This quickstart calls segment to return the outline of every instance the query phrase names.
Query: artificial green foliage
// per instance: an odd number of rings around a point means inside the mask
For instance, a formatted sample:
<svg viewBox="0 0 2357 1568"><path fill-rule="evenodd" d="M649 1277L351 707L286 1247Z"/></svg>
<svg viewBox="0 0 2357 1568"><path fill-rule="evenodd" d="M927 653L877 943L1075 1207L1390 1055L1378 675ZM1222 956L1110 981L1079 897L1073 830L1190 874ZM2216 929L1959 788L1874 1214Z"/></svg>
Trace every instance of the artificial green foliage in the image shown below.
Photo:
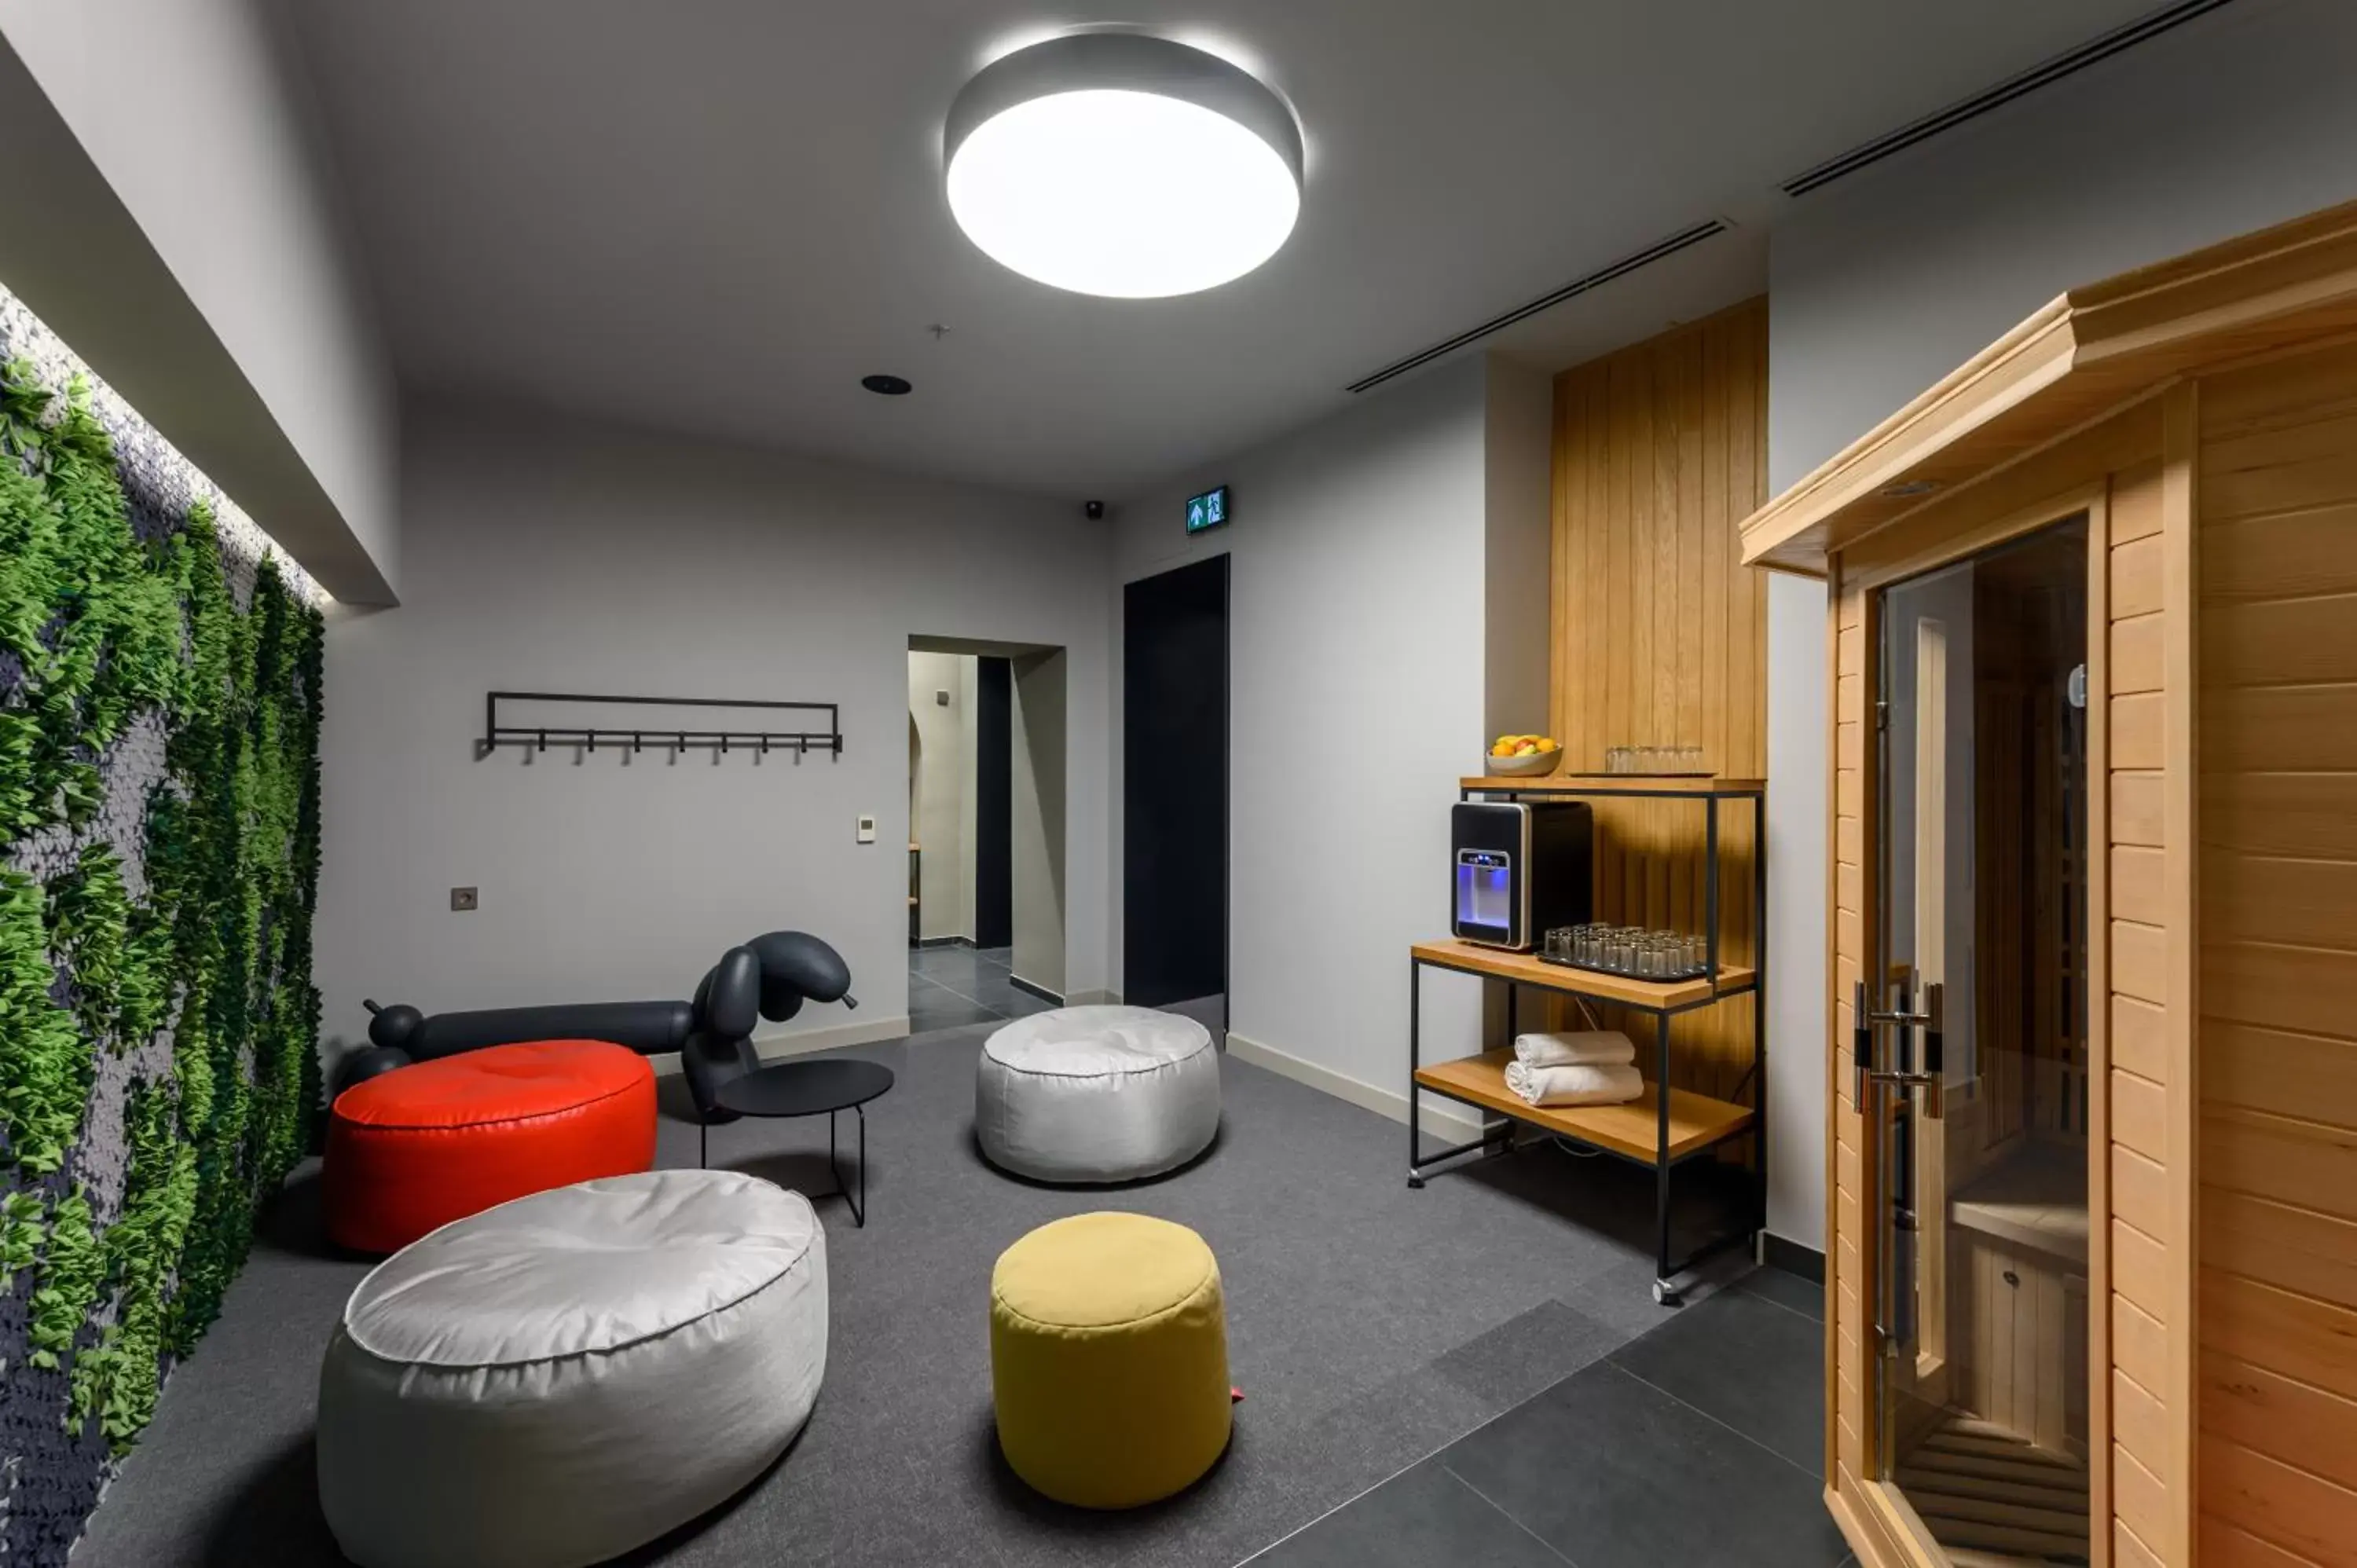
<svg viewBox="0 0 2357 1568"><path fill-rule="evenodd" d="M105 1270L105 1252L93 1230L91 1208L83 1192L77 1187L54 1212L48 1224L44 1253L39 1262L39 1281L31 1297L31 1365L47 1369L58 1368L69 1353L97 1297Z"/></svg>
<svg viewBox="0 0 2357 1568"><path fill-rule="evenodd" d="M5 1130L8 1162L25 1174L42 1175L59 1170L80 1126L91 1077L91 1047L71 1014L57 1004L50 994L56 974L49 961L42 891L27 875L0 868L0 1127Z"/></svg>
<svg viewBox="0 0 2357 1568"><path fill-rule="evenodd" d="M16 1275L35 1263L38 1247L46 1232L43 1204L38 1192L19 1189L0 1199L0 1289L13 1289Z"/></svg>
<svg viewBox="0 0 2357 1568"><path fill-rule="evenodd" d="M108 1444L117 1454L126 1449L152 1416L160 1383L164 1335L170 1311L170 1266L179 1255L194 1212L197 1150L176 1136L177 1113L169 1094L156 1087L137 1093L125 1116L130 1158L124 1212L105 1238L109 1273L118 1292L118 1316L97 1344L75 1358L71 1417L78 1423L97 1411Z"/></svg>
<svg viewBox="0 0 2357 1568"><path fill-rule="evenodd" d="M320 1099L316 1047L320 1002L310 982L310 923L316 899L321 618L264 559L243 609L231 589L213 515L201 501L145 540L135 532L116 456L82 387L43 388L28 362L0 366L0 1279L31 1278L24 1364L68 1372L67 1429L122 1453L151 1418L164 1369L195 1346L250 1248L256 1211L310 1143ZM163 771L127 825L105 789L115 748L160 725ZM93 1128L90 1101L102 1053L130 1076L118 1130ZM122 1160L121 1204L100 1214L81 1179L96 1157ZM40 836L53 869L60 833L68 854L44 885L17 868L26 842Z"/></svg>

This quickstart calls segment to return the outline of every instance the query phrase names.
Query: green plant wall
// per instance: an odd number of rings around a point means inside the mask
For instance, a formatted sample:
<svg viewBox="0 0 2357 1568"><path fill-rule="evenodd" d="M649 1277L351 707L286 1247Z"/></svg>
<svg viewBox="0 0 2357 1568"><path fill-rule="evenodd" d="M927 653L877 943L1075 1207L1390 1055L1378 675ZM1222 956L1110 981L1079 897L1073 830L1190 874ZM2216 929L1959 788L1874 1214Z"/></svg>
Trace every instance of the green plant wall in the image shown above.
<svg viewBox="0 0 2357 1568"><path fill-rule="evenodd" d="M62 1563L109 1471L151 1419L163 1376L198 1344L249 1249L258 1209L307 1146L319 1099L309 940L317 885L321 621L316 593L240 521L229 543L208 485L118 403L94 404L93 390L19 304L1 292L0 507L0 1431L13 1477L0 1518L0 1556L13 1563Z"/></svg>

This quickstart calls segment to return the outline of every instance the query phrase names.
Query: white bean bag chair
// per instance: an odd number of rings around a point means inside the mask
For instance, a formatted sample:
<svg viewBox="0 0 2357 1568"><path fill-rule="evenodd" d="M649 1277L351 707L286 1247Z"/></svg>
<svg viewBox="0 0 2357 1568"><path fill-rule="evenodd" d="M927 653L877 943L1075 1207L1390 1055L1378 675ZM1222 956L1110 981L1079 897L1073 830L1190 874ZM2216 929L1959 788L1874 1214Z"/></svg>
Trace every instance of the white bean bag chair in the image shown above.
<svg viewBox="0 0 2357 1568"><path fill-rule="evenodd" d="M1178 1167L1205 1149L1217 1131L1221 1113L1218 1056L1207 1028L1187 1016L1135 1006L1096 1005L1063 1008L1017 1020L994 1032L984 1047L977 1072L975 1125L980 1149L992 1163L1017 1175L1052 1183L1107 1183L1150 1176Z"/></svg>
<svg viewBox="0 0 2357 1568"><path fill-rule="evenodd" d="M811 1413L823 1374L828 1322L824 1235L807 1198L755 1177L725 1171L665 1170L589 1181L520 1198L435 1230L381 1264L354 1291L324 1360L318 1401L317 1454L321 1506L346 1556L367 1568L579 1568L630 1550L705 1512L751 1482L783 1451Z"/></svg>

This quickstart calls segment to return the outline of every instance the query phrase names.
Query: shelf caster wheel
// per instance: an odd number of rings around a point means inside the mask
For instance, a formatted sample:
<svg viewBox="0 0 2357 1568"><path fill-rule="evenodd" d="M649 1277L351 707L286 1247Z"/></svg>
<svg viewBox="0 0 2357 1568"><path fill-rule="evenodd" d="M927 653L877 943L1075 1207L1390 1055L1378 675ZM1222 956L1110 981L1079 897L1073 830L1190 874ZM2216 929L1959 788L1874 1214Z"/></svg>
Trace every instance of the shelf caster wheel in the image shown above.
<svg viewBox="0 0 2357 1568"><path fill-rule="evenodd" d="M1667 1306L1676 1306L1681 1303L1678 1290L1666 1281L1657 1279L1652 1285L1652 1297L1656 1304Z"/></svg>
<svg viewBox="0 0 2357 1568"><path fill-rule="evenodd" d="M1407 1185L1410 1189L1419 1190L1424 1188L1426 1181L1421 1176L1411 1173L1407 1178Z"/></svg>

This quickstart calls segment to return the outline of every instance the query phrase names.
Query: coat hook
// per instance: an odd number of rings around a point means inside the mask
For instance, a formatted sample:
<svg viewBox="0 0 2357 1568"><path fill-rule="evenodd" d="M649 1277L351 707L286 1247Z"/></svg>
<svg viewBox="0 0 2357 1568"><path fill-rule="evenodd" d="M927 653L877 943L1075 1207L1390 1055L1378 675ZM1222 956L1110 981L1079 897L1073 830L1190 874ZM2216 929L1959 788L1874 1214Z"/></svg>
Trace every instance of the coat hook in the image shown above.
<svg viewBox="0 0 2357 1568"><path fill-rule="evenodd" d="M543 729L538 732L538 750L544 752L546 748L546 731Z"/></svg>
<svg viewBox="0 0 2357 1568"><path fill-rule="evenodd" d="M586 732L587 739L587 750L594 754L597 748L597 733L594 728Z"/></svg>
<svg viewBox="0 0 2357 1568"><path fill-rule="evenodd" d="M767 733L763 733L759 739L759 755L766 757L769 751L770 737Z"/></svg>
<svg viewBox="0 0 2357 1568"><path fill-rule="evenodd" d="M643 740L642 732L633 731L631 750L635 754L642 750Z"/></svg>
<svg viewBox="0 0 2357 1568"><path fill-rule="evenodd" d="M729 735L725 731L720 734L719 740L719 753L724 756L727 754L729 749Z"/></svg>

